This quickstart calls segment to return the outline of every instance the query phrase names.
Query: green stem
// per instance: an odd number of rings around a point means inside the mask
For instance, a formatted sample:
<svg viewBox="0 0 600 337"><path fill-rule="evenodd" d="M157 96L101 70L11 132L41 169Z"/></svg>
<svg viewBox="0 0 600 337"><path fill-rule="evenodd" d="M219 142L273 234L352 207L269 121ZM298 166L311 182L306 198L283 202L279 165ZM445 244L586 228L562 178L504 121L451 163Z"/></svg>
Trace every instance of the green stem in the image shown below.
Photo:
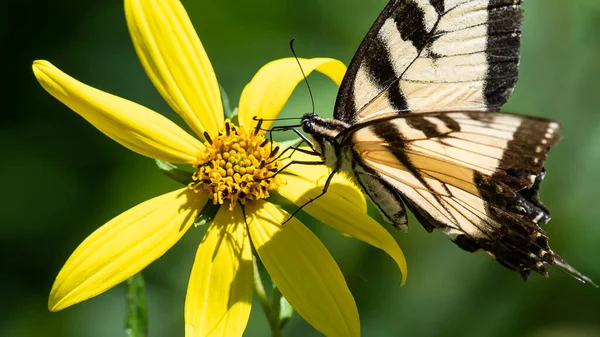
<svg viewBox="0 0 600 337"><path fill-rule="evenodd" d="M126 331L127 337L146 337L148 332L147 317L147 306L144 280L141 273L139 273L126 280L127 296Z"/></svg>
<svg viewBox="0 0 600 337"><path fill-rule="evenodd" d="M258 297L259 301L267 319L268 323L270 327L272 337L282 337L279 321L279 312L273 312L271 304L266 294L262 280L260 274L257 263L257 259L255 256L253 259L254 273L254 289Z"/></svg>
<svg viewBox="0 0 600 337"><path fill-rule="evenodd" d="M277 321L278 328L281 328L279 316L280 316L281 308L280 302L282 297L282 295L278 288L275 286L273 286L272 296L271 303L272 314L273 316Z"/></svg>

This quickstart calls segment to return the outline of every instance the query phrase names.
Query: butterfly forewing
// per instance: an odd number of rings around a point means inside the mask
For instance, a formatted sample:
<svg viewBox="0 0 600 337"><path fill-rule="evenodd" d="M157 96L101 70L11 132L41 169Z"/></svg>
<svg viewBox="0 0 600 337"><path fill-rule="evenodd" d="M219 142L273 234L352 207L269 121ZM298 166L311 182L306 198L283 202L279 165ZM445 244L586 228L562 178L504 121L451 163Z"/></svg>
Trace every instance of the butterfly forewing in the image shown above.
<svg viewBox="0 0 600 337"><path fill-rule="evenodd" d="M519 0L396 0L389 3L366 36L353 59L340 89L334 113L334 118L348 122L358 122L367 120L384 111L407 112L472 110L497 111L510 95L517 80L518 71L522 13Z"/></svg>

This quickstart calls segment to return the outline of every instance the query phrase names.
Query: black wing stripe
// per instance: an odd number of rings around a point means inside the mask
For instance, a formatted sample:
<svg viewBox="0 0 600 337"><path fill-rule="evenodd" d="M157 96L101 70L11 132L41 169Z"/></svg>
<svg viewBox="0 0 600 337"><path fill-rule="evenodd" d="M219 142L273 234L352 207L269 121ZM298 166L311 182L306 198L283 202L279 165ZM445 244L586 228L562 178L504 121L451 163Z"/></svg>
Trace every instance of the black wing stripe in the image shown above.
<svg viewBox="0 0 600 337"><path fill-rule="evenodd" d="M424 9L418 4L412 0L408 0L401 3L390 17L390 18L394 20L397 30L404 41L411 41L414 46L417 50L422 50L431 42L430 33L427 29L427 26Z"/></svg>
<svg viewBox="0 0 600 337"><path fill-rule="evenodd" d="M377 36L373 41L370 52L374 55L371 57L364 60L364 66L375 87L381 90L396 80L397 75L394 71L391 58L387 50L385 43ZM405 98L400 90L389 90L387 93L389 102L394 110L405 110L408 108L407 103Z"/></svg>
<svg viewBox="0 0 600 337"><path fill-rule="evenodd" d="M406 119L408 126L423 132L427 138L436 137L440 136L440 131L436 124L424 118L410 118Z"/></svg>
<svg viewBox="0 0 600 337"><path fill-rule="evenodd" d="M488 6L487 45L487 50L486 55L489 66L488 68L487 81L484 88L487 104L490 110L499 110L502 105L507 101L518 79L518 70L520 50L522 11L520 7L521 0L491 0ZM501 53L501 57L497 57L498 53Z"/></svg>
<svg viewBox="0 0 600 337"><path fill-rule="evenodd" d="M431 5L435 8L436 12L440 15L444 13L445 11L445 5L444 1L446 0L430 0Z"/></svg>
<svg viewBox="0 0 600 337"><path fill-rule="evenodd" d="M446 115L443 114L436 117L445 124L444 125L452 131L460 131L461 129L460 124L454 119Z"/></svg>

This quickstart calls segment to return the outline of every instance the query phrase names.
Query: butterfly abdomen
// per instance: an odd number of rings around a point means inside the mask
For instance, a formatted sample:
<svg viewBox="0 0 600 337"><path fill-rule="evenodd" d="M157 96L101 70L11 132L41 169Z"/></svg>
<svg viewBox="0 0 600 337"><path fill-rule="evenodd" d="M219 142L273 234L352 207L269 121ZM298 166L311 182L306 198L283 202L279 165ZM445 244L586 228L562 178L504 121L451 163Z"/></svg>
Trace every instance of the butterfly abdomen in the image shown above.
<svg viewBox="0 0 600 337"><path fill-rule="evenodd" d="M408 231L408 219L403 205L401 196L388 184L383 181L378 173L365 167L366 166L360 164L360 158L353 158L353 161L348 161L352 168L349 172L354 181L358 184L376 207L384 219L398 229L405 232Z"/></svg>

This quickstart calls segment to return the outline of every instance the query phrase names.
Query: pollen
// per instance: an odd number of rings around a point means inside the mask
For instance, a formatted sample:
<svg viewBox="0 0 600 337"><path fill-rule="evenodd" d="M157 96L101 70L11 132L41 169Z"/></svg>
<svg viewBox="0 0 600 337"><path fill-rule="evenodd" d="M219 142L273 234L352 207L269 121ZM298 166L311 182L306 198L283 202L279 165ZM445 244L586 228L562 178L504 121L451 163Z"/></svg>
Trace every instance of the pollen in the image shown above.
<svg viewBox="0 0 600 337"><path fill-rule="evenodd" d="M257 200L269 197L269 190L276 188L281 182L276 174L282 166L281 162L277 159L278 148L265 137L265 132L253 130L249 132L240 126L235 126L231 121L225 120L225 129L212 139L209 134L205 133L207 145L198 155L192 182L187 186L196 192L206 189L209 193L214 205L228 203L231 211L239 201L243 206L248 200Z"/></svg>

